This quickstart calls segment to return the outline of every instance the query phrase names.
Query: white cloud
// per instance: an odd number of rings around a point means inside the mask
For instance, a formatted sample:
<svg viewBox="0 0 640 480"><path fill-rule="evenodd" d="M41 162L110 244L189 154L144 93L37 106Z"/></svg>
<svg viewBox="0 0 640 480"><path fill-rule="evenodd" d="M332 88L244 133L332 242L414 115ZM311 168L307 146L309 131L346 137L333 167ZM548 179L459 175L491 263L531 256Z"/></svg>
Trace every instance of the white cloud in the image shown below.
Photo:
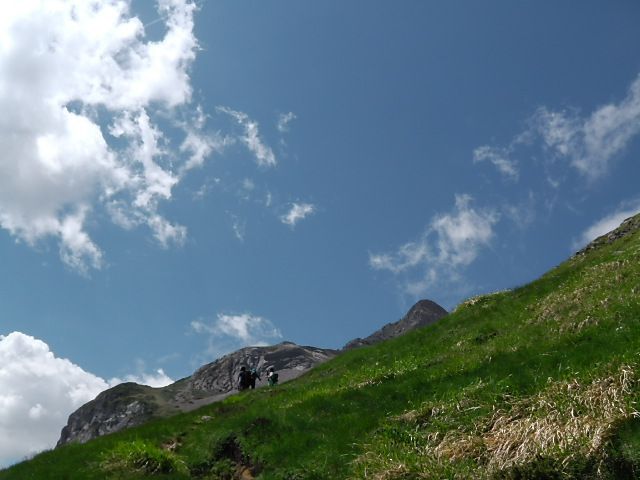
<svg viewBox="0 0 640 480"><path fill-rule="evenodd" d="M437 281L443 283L458 279L459 271L473 262L480 253L481 249L490 245L494 235L493 227L499 219L498 213L491 209L477 209L472 206L472 198L467 195L457 195L454 208L450 213L433 216L423 235L417 240L406 243L392 253L369 254L369 264L373 269L389 271L396 275L403 275L403 289L411 295L418 296L422 294Z"/></svg>
<svg viewBox="0 0 640 480"><path fill-rule="evenodd" d="M238 314L226 314L220 313L213 322L206 322L202 320L195 320L191 322L191 330L196 333L206 335L208 343L207 354L215 358L232 351L248 346L264 346L282 339L282 335L278 328L268 319L248 313Z"/></svg>
<svg viewBox="0 0 640 480"><path fill-rule="evenodd" d="M488 161L496 167L500 173L513 180L518 180L519 174L515 161L509 158L509 149L504 149L487 146L482 146L475 149L473 153L473 162L476 163Z"/></svg>
<svg viewBox="0 0 640 480"><path fill-rule="evenodd" d="M166 27L165 35L157 41L147 40L142 22L129 11L130 2L113 0L90 2L82 0L25 0L4 5L0 25L0 143L0 226L29 245L53 237L59 242L62 261L83 273L104 264L103 252L93 241L86 229L87 221L97 207L106 207L116 224L130 228L146 224L160 242L181 241L186 233L183 227L172 225L158 213L159 202L170 200L173 189L185 171L201 164L218 144L203 133L205 117L197 109L188 121L174 121L177 109L188 109L191 96L189 69L198 47L193 31L194 2L187 0L159 0L156 7ZM155 121L160 114L183 132L184 137L175 148Z"/></svg>
<svg viewBox="0 0 640 480"><path fill-rule="evenodd" d="M232 229L234 233L234 235L240 242L244 242L246 233L246 221L242 220L238 216L231 214L232 225Z"/></svg>
<svg viewBox="0 0 640 480"><path fill-rule="evenodd" d="M116 377L111 378L108 383L112 386L127 382L134 382L142 385L146 385L155 388L163 387L174 383L174 380L165 373L163 369L157 369L154 373L149 373L129 374L122 378Z"/></svg>
<svg viewBox="0 0 640 480"><path fill-rule="evenodd" d="M474 261L481 247L488 246L494 234L493 227L499 216L491 210L479 211L470 206L472 198L467 195L457 195L455 211L449 214L436 216L432 222L431 227L438 237L438 262L452 267L465 266Z"/></svg>
<svg viewBox="0 0 640 480"><path fill-rule="evenodd" d="M93 399L100 392L122 381L134 381L152 386L161 386L173 382L161 369L150 375L141 371L138 375L128 375L122 380L115 378L108 382L101 378L86 371L66 359L56 357L45 342L20 332L14 332L4 336L0 334L0 468L34 453L53 447L58 439L62 428L66 423L69 415L83 404Z"/></svg>
<svg viewBox="0 0 640 480"><path fill-rule="evenodd" d="M639 213L640 211L640 201L636 200L631 202L627 202L620 206L617 210L606 216L600 219L583 231L579 238L573 242L572 248L576 250L585 246L593 240L615 229L626 219Z"/></svg>
<svg viewBox="0 0 640 480"><path fill-rule="evenodd" d="M603 105L584 118L575 113L557 112L540 109L535 118L538 127L548 146L554 148L558 154L568 158L573 166L590 179L595 179L607 173L616 155L623 151L632 139L640 133L640 76L631 85L626 96L621 102Z"/></svg>
<svg viewBox="0 0 640 480"><path fill-rule="evenodd" d="M422 264L430 258L430 248L425 238L415 242L409 242L399 247L396 253L392 254L379 254L375 255L371 254L369 261L372 268L379 270L388 270L396 274L406 271Z"/></svg>
<svg viewBox="0 0 640 480"><path fill-rule="evenodd" d="M277 163L276 158L271 148L264 143L260 136L258 123L250 118L247 114L220 105L217 110L230 116L235 119L238 124L242 127L244 134L239 138L254 155L259 166L268 167L274 167Z"/></svg>
<svg viewBox="0 0 640 480"><path fill-rule="evenodd" d="M546 107L539 108L528 121L528 128L515 137L507 147L480 146L474 152L474 162L487 160L493 163L502 173L513 176L515 172L514 161L509 158L519 153L519 149L537 144L545 150L549 164L561 161L569 165L590 181L597 179L608 173L612 163L616 158L640 132L640 76L632 82L625 97L619 102L601 106L589 114L583 115L574 110L555 111ZM558 185L559 180L549 176L549 183Z"/></svg>
<svg viewBox="0 0 640 480"><path fill-rule="evenodd" d="M292 227L294 227L301 220L312 214L316 211L316 207L312 204L304 203L293 203L290 208L288 212L280 217L281 222Z"/></svg>
<svg viewBox="0 0 640 480"><path fill-rule="evenodd" d="M278 118L277 129L282 133L288 132L290 127L289 126L290 123L298 117L292 112L289 112L284 114L280 114Z"/></svg>
<svg viewBox="0 0 640 480"><path fill-rule="evenodd" d="M56 358L44 342L18 332L14 332L6 336L0 336L0 466L45 449L53 447L59 438L61 429L66 423L69 414L86 402L91 400L100 392L109 386L104 380L83 370L66 359Z"/></svg>

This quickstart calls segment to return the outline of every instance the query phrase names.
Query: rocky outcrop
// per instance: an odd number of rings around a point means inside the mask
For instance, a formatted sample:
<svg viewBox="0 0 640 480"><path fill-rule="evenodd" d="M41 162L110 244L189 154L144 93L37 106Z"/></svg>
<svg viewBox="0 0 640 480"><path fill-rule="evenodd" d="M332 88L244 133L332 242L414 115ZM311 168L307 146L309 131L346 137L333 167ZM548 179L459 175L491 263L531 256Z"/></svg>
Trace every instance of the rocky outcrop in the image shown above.
<svg viewBox="0 0 640 480"><path fill-rule="evenodd" d="M597 238L591 242L585 247L576 253L575 256L581 256L592 250L599 248L602 246L610 244L619 239L627 236L639 230L640 230L640 214L626 219L621 223L619 227Z"/></svg>
<svg viewBox="0 0 640 480"><path fill-rule="evenodd" d="M378 343L393 338L400 336L412 330L432 324L445 316L448 312L438 304L430 300L420 300L411 308L403 318L396 322L387 324L372 334L365 338L357 338L347 343L343 348L345 350Z"/></svg>
<svg viewBox="0 0 640 480"><path fill-rule="evenodd" d="M273 366L278 372L280 382L285 382L302 374L316 365L334 357L338 352L334 350L300 346L287 341L273 346L244 348L223 357L198 369L193 375L164 388L153 388L132 383L121 384L105 391L70 415L67 425L63 428L57 447L72 442L82 443L97 437L142 424L153 418L162 417L184 411L188 411L222 399L237 391L237 381L241 366L265 372L268 367ZM266 384L266 378L255 385L259 388Z"/></svg>
<svg viewBox="0 0 640 480"><path fill-rule="evenodd" d="M152 388L132 383L123 383L101 393L93 400L82 406L69 417L67 425L63 428L57 446L63 445L70 442L76 442L83 443L93 438L131 427L139 425L149 420L158 409L158 405L153 400L153 396L148 393Z"/></svg>

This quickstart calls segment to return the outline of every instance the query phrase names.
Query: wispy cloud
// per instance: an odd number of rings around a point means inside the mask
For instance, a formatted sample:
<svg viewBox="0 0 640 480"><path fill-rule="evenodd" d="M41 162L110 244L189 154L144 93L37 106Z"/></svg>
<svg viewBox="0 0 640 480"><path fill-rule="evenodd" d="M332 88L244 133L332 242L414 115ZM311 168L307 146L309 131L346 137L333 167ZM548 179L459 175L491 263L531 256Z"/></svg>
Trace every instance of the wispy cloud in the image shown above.
<svg viewBox="0 0 640 480"><path fill-rule="evenodd" d="M294 227L300 221L312 214L316 211L315 205L306 203L293 203L290 208L288 212L280 216L281 222L292 227Z"/></svg>
<svg viewBox="0 0 640 480"><path fill-rule="evenodd" d="M277 163L275 155L270 147L264 143L260 136L258 123L250 118L246 113L234 110L228 107L218 105L217 110L230 116L243 128L243 135L239 137L240 141L244 143L247 148L253 153L259 166L268 167L276 166Z"/></svg>
<svg viewBox="0 0 640 480"><path fill-rule="evenodd" d="M242 220L237 215L230 214L232 223L232 228L234 235L240 242L244 242L246 233L246 221Z"/></svg>
<svg viewBox="0 0 640 480"><path fill-rule="evenodd" d="M519 134L506 146L499 147L484 145L474 150L474 163L488 161L494 164L503 174L517 179L516 158L526 155L526 150L536 146L543 149L547 162L564 162L588 180L593 181L607 174L616 158L640 132L640 76L630 86L626 95L621 101L602 106L583 116L576 110L554 110L547 107L540 107L527 121L527 128ZM549 177L550 184L558 184L559 180L553 177Z"/></svg>
<svg viewBox="0 0 640 480"><path fill-rule="evenodd" d="M288 132L290 128L290 123L298 117L292 112L287 112L289 113L284 113L279 115L277 125L277 129L282 133Z"/></svg>
<svg viewBox="0 0 640 480"><path fill-rule="evenodd" d="M560 156L568 158L573 166L590 179L595 179L607 173L611 163L619 153L623 151L632 139L640 133L640 76L631 85L625 98L621 102L604 105L584 118L574 112L556 112L543 108L538 111L533 120L533 124L543 137L547 145Z"/></svg>
<svg viewBox="0 0 640 480"><path fill-rule="evenodd" d="M456 278L461 270L472 263L477 257L482 249L490 244L494 236L494 227L499 219L499 214L493 209L479 209L473 207L470 195L457 195L455 202L455 206L451 212L434 216L419 239L405 243L394 252L369 255L369 265L375 270L385 270L400 276L404 291L414 296L422 295L436 282L447 282Z"/></svg>
<svg viewBox="0 0 640 480"><path fill-rule="evenodd" d="M509 159L510 149L505 149L486 146L482 146L475 149L473 153L473 161L476 163L487 161L494 165L498 170L502 174L506 177L513 180L518 180L519 174L515 159Z"/></svg>
<svg viewBox="0 0 640 480"><path fill-rule="evenodd" d="M246 346L261 346L276 342L282 338L280 330L268 319L248 313L238 314L229 314L219 313L214 321L195 320L190 323L191 331L206 336L208 345L206 354L211 357L216 358L227 353Z"/></svg>

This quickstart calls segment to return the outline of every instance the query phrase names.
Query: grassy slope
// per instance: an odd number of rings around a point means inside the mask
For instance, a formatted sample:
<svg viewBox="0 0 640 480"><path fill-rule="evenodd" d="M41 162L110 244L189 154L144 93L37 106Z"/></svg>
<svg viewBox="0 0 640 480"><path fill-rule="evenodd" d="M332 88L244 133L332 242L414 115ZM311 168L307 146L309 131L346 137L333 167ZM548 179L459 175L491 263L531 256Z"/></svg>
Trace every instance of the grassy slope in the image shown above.
<svg viewBox="0 0 640 480"><path fill-rule="evenodd" d="M532 284L509 291L471 299L435 325L382 344L345 353L295 381L273 388L244 393L191 413L179 415L80 445L71 445L39 456L0 473L0 479L183 478L234 478L245 466L262 479L327 479L360 478L393 479L444 478L637 478L640 473L640 427L633 414L640 392L637 382L640 340L640 231L564 263Z"/></svg>

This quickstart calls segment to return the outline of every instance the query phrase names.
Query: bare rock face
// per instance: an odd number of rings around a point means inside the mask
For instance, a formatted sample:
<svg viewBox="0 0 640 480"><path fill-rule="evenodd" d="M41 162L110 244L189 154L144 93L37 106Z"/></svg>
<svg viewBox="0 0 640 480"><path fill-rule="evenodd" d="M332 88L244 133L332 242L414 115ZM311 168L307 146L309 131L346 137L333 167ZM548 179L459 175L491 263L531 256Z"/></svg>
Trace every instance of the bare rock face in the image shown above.
<svg viewBox="0 0 640 480"><path fill-rule="evenodd" d="M365 338L357 338L347 343L343 348L345 350L378 343L404 334L412 330L429 325L435 322L448 314L446 310L436 303L430 300L420 300L411 308L403 318L396 322L387 324L377 331Z"/></svg>
<svg viewBox="0 0 640 480"><path fill-rule="evenodd" d="M235 352L202 367L195 372L190 379L190 391L225 393L236 388L240 369L243 365L249 369L255 368L259 372L266 372L268 367L273 366L282 376L283 372L289 372L289 378L296 376L293 372L302 373L323 362L335 356L336 351L312 347L304 347L289 342L285 342L269 347L248 347Z"/></svg>
<svg viewBox="0 0 640 480"><path fill-rule="evenodd" d="M57 446L73 442L83 443L97 437L142 424L153 418L163 417L183 411L188 411L222 399L237 391L238 378L241 366L250 369L254 368L266 374L267 367L273 366L278 373L280 382L284 382L300 375L317 365L335 356L338 352L334 350L300 346L287 341L277 345L265 347L249 347L236 351L198 369L193 375L162 388L153 388L132 383L121 384L105 391L70 415L67 425L63 428ZM266 377L256 383L256 388L266 385Z"/></svg>
<svg viewBox="0 0 640 480"><path fill-rule="evenodd" d="M142 424L152 417L158 407L148 392L152 388L132 383L123 383L101 393L93 400L82 406L69 417L67 425L63 428L57 446L63 445L70 442L76 442L83 443L93 438L111 433L120 430Z"/></svg>

